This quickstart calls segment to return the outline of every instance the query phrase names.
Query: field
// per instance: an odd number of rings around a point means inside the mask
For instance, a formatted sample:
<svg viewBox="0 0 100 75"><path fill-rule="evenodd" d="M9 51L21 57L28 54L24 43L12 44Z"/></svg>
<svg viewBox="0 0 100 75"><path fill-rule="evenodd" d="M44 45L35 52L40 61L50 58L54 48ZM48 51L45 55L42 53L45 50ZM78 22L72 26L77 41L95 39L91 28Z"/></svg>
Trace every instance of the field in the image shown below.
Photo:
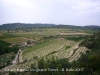
<svg viewBox="0 0 100 75"><path fill-rule="evenodd" d="M35 57L39 58L47 55L55 51L58 52L56 51L60 51L64 49L65 49L65 47L69 46L74 43L74 42L63 39L57 38L59 39L53 39L48 42L41 44L31 48L27 48L23 53L23 60L28 60L36 58ZM27 55L27 56L26 57L26 55Z"/></svg>
<svg viewBox="0 0 100 75"><path fill-rule="evenodd" d="M24 49L22 49L18 58L19 58L19 62L16 64L12 65L8 67L3 68L1 71L5 69L6 68L29 68L31 64L35 62L37 63L38 60L42 58L47 59L47 58L51 59L53 56L59 58L57 59L66 58L70 61L69 62L75 61L73 60L78 60L79 56L80 58L81 53L85 53L88 49L85 47L81 47L77 46L88 36L91 35L90 31L88 30L84 31L86 30L71 29L63 28L44 28L42 29L36 28L32 29L27 30L29 31L22 30L18 30L18 32L14 32L12 29L9 33L5 31L1 31L0 34L0 40L1 40L12 43L16 43L20 42L20 43L29 41L30 43L26 45ZM6 61L8 60L6 59L10 59L9 58L5 59L7 58L3 55L3 57L5 60L1 60L0 58L0 60L2 63ZM10 57L10 55L6 55L8 56ZM20 45L22 46L21 43Z"/></svg>
<svg viewBox="0 0 100 75"><path fill-rule="evenodd" d="M23 57L23 61L25 61L19 64L10 66L9 68L29 68L30 65L35 62L36 64L38 59L39 61L40 58L44 58L44 59L48 58L51 59L52 57L53 56L58 58L59 59L64 58L68 58L69 60L69 62L71 62L78 59L80 57L80 53L86 53L84 52L88 49L84 47L78 47L78 44L82 41L76 42L70 41L63 39L63 42L60 38L61 41L59 41L60 40L58 39L53 39L52 41L48 42L47 46L46 44L41 45L41 43L39 46L35 46L35 49L34 47L32 48L28 48L25 50L24 51L22 55ZM76 51L73 55L73 52L76 48ZM67 46L71 46L71 47L66 49ZM58 41L60 42L59 44ZM28 51L29 49L29 53Z"/></svg>

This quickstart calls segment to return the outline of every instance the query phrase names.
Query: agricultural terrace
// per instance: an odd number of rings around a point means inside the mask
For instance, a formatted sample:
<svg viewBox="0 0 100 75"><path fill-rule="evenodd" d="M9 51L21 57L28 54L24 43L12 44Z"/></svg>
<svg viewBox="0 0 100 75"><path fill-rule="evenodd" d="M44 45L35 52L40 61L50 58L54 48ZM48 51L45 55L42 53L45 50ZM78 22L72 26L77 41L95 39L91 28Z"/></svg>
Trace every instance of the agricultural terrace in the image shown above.
<svg viewBox="0 0 100 75"><path fill-rule="evenodd" d="M53 54L48 56L49 58L53 58L51 57L54 56L60 59L63 58L68 58L72 56L74 50L78 48L78 46L81 41L77 42L76 42L72 44L68 47L69 46L66 47L62 50Z"/></svg>
<svg viewBox="0 0 100 75"><path fill-rule="evenodd" d="M60 39L53 39L48 42L37 45L33 47L30 47L23 51L22 55L23 61L26 60L34 59L35 58L39 58L47 55L52 52L57 51L59 51L62 47L63 49L65 45L66 47L74 44L74 42L72 41L67 40L60 38L62 39L58 38Z"/></svg>
<svg viewBox="0 0 100 75"><path fill-rule="evenodd" d="M37 64L37 60L38 60L42 58L50 58L50 60L52 56L59 58L59 59L64 58L68 58L70 62L71 62L78 59L79 58L81 54L80 55L81 51L83 54L88 49L84 47L78 47L78 46L81 41L79 40L83 40L86 35L89 35L83 30L79 30L79 32L76 30L67 29L61 28L63 29L55 28L56 29L52 28L50 28L52 29L48 28L50 29L32 29L32 31L28 32L22 30L18 32L16 32L6 33L5 31L6 35L4 34L0 36L0 39L8 42L16 42L27 41L29 39L37 40L37 42L39 42L42 40L47 42L42 42L31 47L27 47L26 49L22 51L22 54L20 54L21 58L22 61L20 63L6 67L4 68L29 68L31 64L33 64L35 61ZM46 41L46 38L42 38L42 37L53 36L55 37L55 35L59 36L55 38L51 38ZM73 51L77 50L76 51L76 52ZM4 59L0 60L3 61L3 60ZM75 36L74 34L75 32Z"/></svg>
<svg viewBox="0 0 100 75"><path fill-rule="evenodd" d="M32 63L37 63L37 59L39 59L43 57L44 58L50 58L50 60L52 56L59 58L59 59L64 58L68 58L70 62L71 62L78 59L80 56L81 51L82 53L86 53L84 52L88 49L84 47L78 47L78 46L81 41L75 42L63 39L52 39L52 40L46 43L40 44L34 47L28 48L24 51L23 52L22 57L23 55L23 59L25 62L15 65L10 66L9 68L29 68ZM75 49L77 50L75 51L77 52L73 53ZM28 61L25 61L26 60Z"/></svg>

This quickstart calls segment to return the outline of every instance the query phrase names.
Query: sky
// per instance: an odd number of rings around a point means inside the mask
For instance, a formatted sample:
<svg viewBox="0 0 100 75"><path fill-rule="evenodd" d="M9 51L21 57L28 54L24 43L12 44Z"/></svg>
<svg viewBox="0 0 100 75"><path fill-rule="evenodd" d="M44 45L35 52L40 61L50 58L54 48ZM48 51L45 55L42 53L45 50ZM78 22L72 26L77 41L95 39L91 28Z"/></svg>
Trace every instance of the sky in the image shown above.
<svg viewBox="0 0 100 75"><path fill-rule="evenodd" d="M0 25L7 23L43 23L56 24L73 25L82 25L80 26L89 25L100 25L100 0L0 0Z"/></svg>

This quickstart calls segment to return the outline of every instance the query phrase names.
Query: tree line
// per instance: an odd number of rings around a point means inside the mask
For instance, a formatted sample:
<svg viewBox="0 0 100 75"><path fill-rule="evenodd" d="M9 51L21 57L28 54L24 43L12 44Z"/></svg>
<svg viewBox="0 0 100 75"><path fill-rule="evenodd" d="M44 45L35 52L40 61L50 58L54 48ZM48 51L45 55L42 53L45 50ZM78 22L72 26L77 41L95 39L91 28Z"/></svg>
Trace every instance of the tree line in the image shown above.
<svg viewBox="0 0 100 75"><path fill-rule="evenodd" d="M8 53L13 52L16 54L17 53L19 49L17 45L16 47L15 45L11 47L10 48L11 43L10 43L0 40L0 55L1 55Z"/></svg>

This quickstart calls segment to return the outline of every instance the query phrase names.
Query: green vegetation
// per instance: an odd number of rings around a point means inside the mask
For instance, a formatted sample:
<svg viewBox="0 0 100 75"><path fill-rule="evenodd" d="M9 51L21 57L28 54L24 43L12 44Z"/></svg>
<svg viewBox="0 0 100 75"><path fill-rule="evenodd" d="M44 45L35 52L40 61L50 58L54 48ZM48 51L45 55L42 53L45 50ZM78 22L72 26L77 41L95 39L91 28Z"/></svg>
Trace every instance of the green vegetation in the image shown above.
<svg viewBox="0 0 100 75"><path fill-rule="evenodd" d="M70 36L66 37L66 39L74 41L79 41L84 39L88 36L84 36L80 35L79 36L77 35L75 36Z"/></svg>
<svg viewBox="0 0 100 75"><path fill-rule="evenodd" d="M12 51L11 53L7 53L0 56L0 69L8 65L10 65L12 60L14 59L15 55Z"/></svg>
<svg viewBox="0 0 100 75"><path fill-rule="evenodd" d="M58 38L56 39L53 38L47 42L46 41L42 43L36 45L32 47L26 48L26 50L24 50L22 54L23 56L23 60L24 60L28 59L26 60L33 59L34 56L37 56L38 58L43 57L47 55L50 55L63 50L65 49L65 45L68 46L71 44L69 43L75 43L72 41L70 41L63 39ZM26 55L27 55L27 56L26 57Z"/></svg>
<svg viewBox="0 0 100 75"><path fill-rule="evenodd" d="M8 53L8 52L7 48L9 48L8 45L9 47L10 43L5 42L1 40L0 41L0 55L5 54L3 53Z"/></svg>
<svg viewBox="0 0 100 75"><path fill-rule="evenodd" d="M49 42L40 43L39 42L36 46L27 48L23 53L23 55L27 53L37 49L45 46L48 45L54 41L56 40L53 40Z"/></svg>
<svg viewBox="0 0 100 75"><path fill-rule="evenodd" d="M0 39L12 38L17 37L15 35L7 34L2 34L4 35L0 36Z"/></svg>
<svg viewBox="0 0 100 75"><path fill-rule="evenodd" d="M17 42L21 42L27 40L20 37L13 37L15 38L11 38L1 39L4 41L12 43Z"/></svg>
<svg viewBox="0 0 100 75"><path fill-rule="evenodd" d="M14 46L10 47L11 44L3 41L1 39L0 42L0 69L5 67L6 66L10 65L12 60L14 59L15 55L16 53L17 55L18 49L19 51L18 46Z"/></svg>
<svg viewBox="0 0 100 75"><path fill-rule="evenodd" d="M100 57L100 32L96 34L87 38L88 39L84 39L86 40L84 41L79 45L81 46L85 46L90 49L92 49L88 51L90 52L86 52L88 53L84 55L84 53L79 60L77 60L79 61L75 63L78 64L79 63L81 65L78 65L85 68L84 74L87 74L88 71L88 75L99 75L100 73L100 66L99 68L100 64L100 59L99 61Z"/></svg>
<svg viewBox="0 0 100 75"><path fill-rule="evenodd" d="M41 69L46 69L50 68L54 70L55 69L59 69L59 71L47 71L43 72L39 71L39 72L34 71L30 72L21 72L23 73L17 72L10 72L9 75L49 75L98 75L100 74L99 70L100 71L99 67L100 65L100 59L99 61L100 55L100 33L97 32L100 30L89 29L84 27L66 26L53 26L51 27L38 27L34 28L32 27L30 28L24 27L12 29L15 27L13 27L10 29L8 29L0 30L0 69L9 65L10 65L15 56L19 49L18 46L23 47L23 46L27 41L27 44L23 50L21 55L19 55L19 59L21 56L22 62L20 63L18 63L12 66L10 66L11 69L16 68L27 68L27 69L31 67L31 68L36 69L37 67ZM84 68L84 70L79 72L78 70L78 72L72 71L74 72L65 71L66 68ZM91 33L98 33L96 35L91 35ZM78 44L81 42L82 42L80 45ZM81 41L84 40L83 42ZM63 67L63 72L62 70Z"/></svg>
<svg viewBox="0 0 100 75"><path fill-rule="evenodd" d="M41 59L38 61L38 69L45 69L48 71L42 71L36 72L38 71L33 71L32 70L31 75L35 74L33 75L65 75L67 71L65 71L67 66L67 68L68 68L72 67L71 66L67 59L58 59L53 57L50 59L45 59L47 60ZM31 69L36 69L36 64L31 64Z"/></svg>
<svg viewBox="0 0 100 75"><path fill-rule="evenodd" d="M66 49L68 49L72 46L67 46Z"/></svg>
<svg viewBox="0 0 100 75"><path fill-rule="evenodd" d="M3 41L1 39L0 42L0 55L8 53L13 52L16 54L18 50L18 48L19 47L15 46L10 47L11 44Z"/></svg>
<svg viewBox="0 0 100 75"><path fill-rule="evenodd" d="M51 69L50 68L54 70L55 69L58 71L42 71L36 72L38 71L33 71L29 74L34 75L32 74L37 75L54 75L52 74L57 75L99 75L100 73L100 67L99 69L100 63L100 59L99 61L100 57L100 50L99 52L100 46L99 46L100 44L100 33L99 33L97 34L96 34L87 38L87 39L80 44L80 46L84 46L84 45L89 48L91 49L90 51L85 54L81 54L81 57L76 61L74 61L70 63L69 64L68 59L65 58L61 59L56 58L52 57L51 59L47 59L47 57L45 61L45 59L40 59L38 62L38 68L41 69L49 69L47 68ZM66 67L69 68L75 69L76 68L82 68L83 71L71 71L73 72L69 71L66 71ZM36 63L32 63L34 64L31 64L31 68L34 69L36 69ZM98 47L96 47L94 43L96 43L96 44ZM61 70L63 67L63 71ZM90 47L91 45L93 47ZM76 50L75 53L77 52ZM88 46L89 44L90 46Z"/></svg>
<svg viewBox="0 0 100 75"><path fill-rule="evenodd" d="M85 45L87 48L95 50L93 49L100 49L100 33L98 33L94 35L89 37L86 39L85 38L85 42L84 40L80 45L84 46L82 45Z"/></svg>
<svg viewBox="0 0 100 75"><path fill-rule="evenodd" d="M25 39L21 37L17 37L19 36L9 33L11 34L6 33L4 34L1 36L0 35L0 40L2 40L6 42L12 43L25 41L27 39Z"/></svg>

